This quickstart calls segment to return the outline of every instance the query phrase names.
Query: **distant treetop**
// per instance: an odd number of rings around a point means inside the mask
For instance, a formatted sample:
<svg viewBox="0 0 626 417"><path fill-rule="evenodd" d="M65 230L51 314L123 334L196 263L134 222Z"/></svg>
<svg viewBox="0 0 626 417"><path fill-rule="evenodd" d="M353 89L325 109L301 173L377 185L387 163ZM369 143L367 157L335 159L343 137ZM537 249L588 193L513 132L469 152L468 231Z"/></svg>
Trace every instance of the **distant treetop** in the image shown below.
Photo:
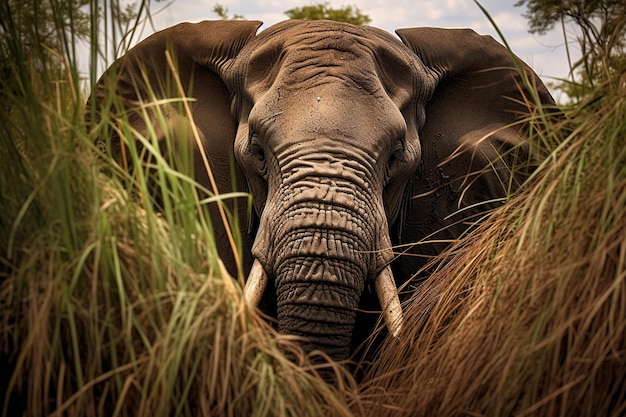
<svg viewBox="0 0 626 417"><path fill-rule="evenodd" d="M619 76L626 71L626 2L622 0L518 0L515 6L519 7L526 6L524 17L529 20L529 33L543 34L562 24L566 48L572 43L577 43L582 57L578 61L570 62L572 79L556 85L571 97L583 97L598 84L615 76ZM564 29L568 25L568 30Z"/></svg>
<svg viewBox="0 0 626 417"><path fill-rule="evenodd" d="M329 3L321 3L308 6L297 7L286 11L285 15L291 19L314 20L330 20L337 21L359 25L365 25L371 22L371 18L367 15L362 13L356 6L343 6L339 8L334 8L330 7Z"/></svg>

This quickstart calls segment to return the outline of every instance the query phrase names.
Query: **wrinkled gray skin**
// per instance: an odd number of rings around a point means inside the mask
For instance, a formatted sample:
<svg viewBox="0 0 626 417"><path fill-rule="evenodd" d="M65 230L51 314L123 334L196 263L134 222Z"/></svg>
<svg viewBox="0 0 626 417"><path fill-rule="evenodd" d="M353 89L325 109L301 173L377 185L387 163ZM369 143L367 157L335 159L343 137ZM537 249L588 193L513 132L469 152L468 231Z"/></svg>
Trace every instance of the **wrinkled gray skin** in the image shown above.
<svg viewBox="0 0 626 417"><path fill-rule="evenodd" d="M170 75L164 56L168 45L177 59L186 95L195 98L192 112L221 192L232 191L231 162L235 158L236 185L254 196L254 215L244 242L244 270L248 272L255 258L271 280L261 305L276 314L279 332L302 336L305 351L322 350L336 360L348 358L357 343L370 332L374 318L356 311L360 308L380 308L371 288L376 277L391 263L397 286L414 276L431 255L438 253L466 230L468 224L493 207L522 180L522 173L512 178L509 165L514 156L498 157L514 149L525 154L520 132L524 126L504 127L529 111L523 103L520 77L507 51L490 37L482 37L469 30L419 28L397 31L403 42L379 29L322 21L313 22L287 21L255 34L260 22L218 21L179 25L153 35L115 63L100 81L93 102L99 113L104 110L104 91L113 85L130 113L140 98L147 99L149 89L140 75L142 68L152 89L163 98L178 96L174 88L161 87ZM170 110L168 129L182 141L192 141L189 131L191 122L181 111ZM552 99L532 70L518 61L542 102L552 104ZM232 274L237 270L223 230L217 230L222 257ZM207 175L196 153L196 179L208 186ZM433 238L440 243L406 245ZM119 159L119 151L111 140L110 152ZM243 210L239 210L242 221L249 221Z"/></svg>

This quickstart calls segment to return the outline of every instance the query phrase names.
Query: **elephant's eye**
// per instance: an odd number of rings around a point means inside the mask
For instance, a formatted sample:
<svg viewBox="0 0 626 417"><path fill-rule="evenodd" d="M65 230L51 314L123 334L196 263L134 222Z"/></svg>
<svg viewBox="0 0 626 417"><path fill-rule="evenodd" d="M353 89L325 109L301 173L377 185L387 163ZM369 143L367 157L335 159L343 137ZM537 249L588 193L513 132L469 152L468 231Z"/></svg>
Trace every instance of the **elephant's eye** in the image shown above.
<svg viewBox="0 0 626 417"><path fill-rule="evenodd" d="M248 145L247 152L249 158L251 168L259 175L266 179L267 173L266 158L266 154L260 138L258 134L252 134L250 138Z"/></svg>
<svg viewBox="0 0 626 417"><path fill-rule="evenodd" d="M402 141L398 140L393 151L391 153L388 160L388 169L392 170L396 167L399 162L403 160L404 156L404 145Z"/></svg>
<svg viewBox="0 0 626 417"><path fill-rule="evenodd" d="M250 139L248 150L250 154L256 161L261 162L265 162L265 153L263 148L260 142L260 138L257 134L253 134Z"/></svg>

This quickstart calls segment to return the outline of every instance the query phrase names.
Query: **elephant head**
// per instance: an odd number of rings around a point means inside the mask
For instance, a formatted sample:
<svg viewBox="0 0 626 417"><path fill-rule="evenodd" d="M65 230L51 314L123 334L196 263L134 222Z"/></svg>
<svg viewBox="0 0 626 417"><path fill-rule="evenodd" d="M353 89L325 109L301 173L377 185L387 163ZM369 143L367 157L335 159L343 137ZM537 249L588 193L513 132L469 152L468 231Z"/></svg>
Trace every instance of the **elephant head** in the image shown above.
<svg viewBox="0 0 626 417"><path fill-rule="evenodd" d="M249 235L244 236L244 270L251 271L244 293L254 304L266 299L275 306L279 332L300 336L305 351L321 350L336 360L349 357L351 346L359 306L378 304L370 288L375 288L390 331L397 333L402 319L397 287L419 271L427 257L437 253L467 230L467 219L475 219L496 205L522 180L510 168L512 150L525 151L520 120L528 111L525 85L532 85L543 103L553 103L547 91L534 73L493 39L468 30L421 28L398 30L401 40L379 29L325 21L285 21L256 34L260 22L238 21L207 21L195 24L180 24L151 36L118 60L99 82L91 102L98 112L107 108L104 91L113 85L127 112L152 96L167 98L178 96L164 55L168 49L175 58L185 95L192 98L191 117L171 110L170 130L176 133L181 126L197 127L220 192L231 191L234 183L254 197L254 213ZM221 255L230 271L237 271L229 248L223 242ZM196 179L208 185L207 172L197 163ZM189 135L180 133L178 140L189 141ZM217 230L222 243L225 230ZM521 73L530 81L523 84Z"/></svg>

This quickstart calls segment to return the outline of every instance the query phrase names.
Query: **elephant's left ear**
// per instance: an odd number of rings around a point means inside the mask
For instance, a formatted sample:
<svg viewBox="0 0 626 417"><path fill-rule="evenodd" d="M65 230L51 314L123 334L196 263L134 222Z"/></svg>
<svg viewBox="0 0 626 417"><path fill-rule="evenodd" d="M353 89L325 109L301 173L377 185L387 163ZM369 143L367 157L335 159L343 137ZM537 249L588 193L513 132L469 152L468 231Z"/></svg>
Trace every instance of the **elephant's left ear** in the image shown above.
<svg viewBox="0 0 626 417"><path fill-rule="evenodd" d="M429 256L440 252L447 242L457 239L463 232L465 225L482 218L484 212L500 204L524 179L523 170L512 170L513 165L524 161L528 165L527 144L524 131L533 106L541 104L554 105L553 99L537 75L525 64L490 36L481 36L469 29L412 28L397 30L399 37L419 58L434 77L436 85L431 98L425 105L425 123L420 132L422 159L418 172L414 175L401 230L401 243L424 241L443 242L416 247L415 253Z"/></svg>
<svg viewBox="0 0 626 417"><path fill-rule="evenodd" d="M457 125L471 123L464 129L470 129L476 126L487 126L508 124L515 121L518 116L528 113L527 103L533 103L533 94L529 94L520 72L522 72L541 103L553 105L554 101L545 86L531 69L503 46L490 36L482 36L470 29L410 28L395 31L404 43L417 54L422 61L435 75L438 80L436 89L429 107L433 108L441 103L447 110L443 119L435 111L427 116L427 129L434 133L440 128L445 131L447 126L459 132L465 127Z"/></svg>

